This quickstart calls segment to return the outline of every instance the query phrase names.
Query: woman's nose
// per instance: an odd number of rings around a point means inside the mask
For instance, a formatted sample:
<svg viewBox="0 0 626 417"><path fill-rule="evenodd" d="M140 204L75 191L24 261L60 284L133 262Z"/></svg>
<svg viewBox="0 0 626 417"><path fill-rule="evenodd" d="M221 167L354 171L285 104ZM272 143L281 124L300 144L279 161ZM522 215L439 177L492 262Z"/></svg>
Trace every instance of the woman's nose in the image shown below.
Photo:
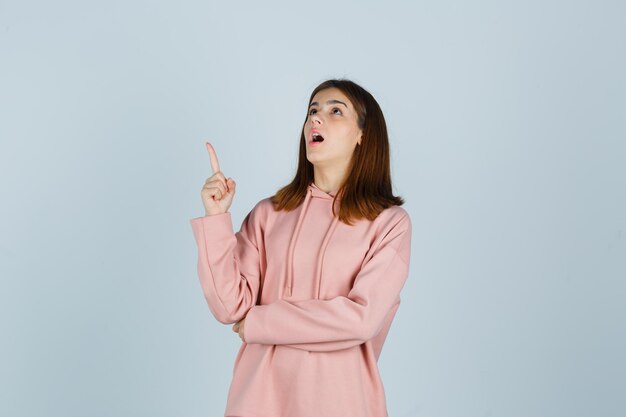
<svg viewBox="0 0 626 417"><path fill-rule="evenodd" d="M314 124L319 124L321 121L319 117L315 114L313 115L311 115L311 123Z"/></svg>

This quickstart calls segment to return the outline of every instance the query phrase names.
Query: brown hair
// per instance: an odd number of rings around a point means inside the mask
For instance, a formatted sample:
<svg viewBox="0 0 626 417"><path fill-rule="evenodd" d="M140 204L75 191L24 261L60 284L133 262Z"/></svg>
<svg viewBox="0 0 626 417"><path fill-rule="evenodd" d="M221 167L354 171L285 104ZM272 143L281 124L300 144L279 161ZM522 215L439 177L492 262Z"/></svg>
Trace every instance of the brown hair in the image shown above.
<svg viewBox="0 0 626 417"><path fill-rule="evenodd" d="M357 124L363 132L361 143L354 149L346 177L333 201L333 215L335 215L334 207L337 200L337 196L341 195L339 214L339 219L350 225L353 218L360 219L364 217L373 221L383 209L395 205L401 205L405 203L401 197L393 195L390 174L390 157L388 136L384 116L377 102L370 93L352 81L345 79L330 79L319 84L310 95L309 104L319 91L329 88L336 88L342 91L350 100L358 115ZM308 110L300 137L299 158L296 175L289 184L279 189L272 198L275 210L283 210L291 211L300 205L306 194L308 186L314 179L314 167L306 156L306 144L304 136L304 127L308 118Z"/></svg>

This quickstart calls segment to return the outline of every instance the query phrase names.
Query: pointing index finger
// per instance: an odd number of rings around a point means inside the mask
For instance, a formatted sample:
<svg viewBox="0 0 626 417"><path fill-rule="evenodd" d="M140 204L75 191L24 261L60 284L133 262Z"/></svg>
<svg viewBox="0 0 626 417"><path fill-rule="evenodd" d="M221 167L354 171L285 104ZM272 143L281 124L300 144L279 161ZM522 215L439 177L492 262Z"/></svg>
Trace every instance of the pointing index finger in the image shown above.
<svg viewBox="0 0 626 417"><path fill-rule="evenodd" d="M206 142L206 146L209 153L211 166L214 173L221 170L220 169L220 168L218 160L215 151L212 146L209 142Z"/></svg>

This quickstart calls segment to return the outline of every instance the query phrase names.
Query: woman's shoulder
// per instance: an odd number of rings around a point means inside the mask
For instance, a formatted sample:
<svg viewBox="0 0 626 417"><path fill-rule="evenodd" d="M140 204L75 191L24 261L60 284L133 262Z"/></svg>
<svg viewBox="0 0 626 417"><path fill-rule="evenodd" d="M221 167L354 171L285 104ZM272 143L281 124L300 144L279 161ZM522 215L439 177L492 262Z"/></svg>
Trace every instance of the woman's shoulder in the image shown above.
<svg viewBox="0 0 626 417"><path fill-rule="evenodd" d="M267 223L267 221L280 214L274 210L274 205L272 201L272 197L270 196L261 199L257 202L249 212L248 215L250 217L256 222L263 223Z"/></svg>
<svg viewBox="0 0 626 417"><path fill-rule="evenodd" d="M400 223L404 223L410 226L411 221L410 216L408 211L402 207L398 205L393 205L382 210L379 214L375 221L380 223L387 224L392 226Z"/></svg>
<svg viewBox="0 0 626 417"><path fill-rule="evenodd" d="M274 205L272 201L272 196L268 196L268 197L263 198L256 203L252 210L252 211L261 212L265 215L270 215L275 212L274 207Z"/></svg>
<svg viewBox="0 0 626 417"><path fill-rule="evenodd" d="M407 210L400 206L396 205L392 205L384 209L372 220L364 218L359 219L354 227L367 229L371 233L372 239L377 239L382 238L391 234L398 233L410 232L412 227L410 215Z"/></svg>

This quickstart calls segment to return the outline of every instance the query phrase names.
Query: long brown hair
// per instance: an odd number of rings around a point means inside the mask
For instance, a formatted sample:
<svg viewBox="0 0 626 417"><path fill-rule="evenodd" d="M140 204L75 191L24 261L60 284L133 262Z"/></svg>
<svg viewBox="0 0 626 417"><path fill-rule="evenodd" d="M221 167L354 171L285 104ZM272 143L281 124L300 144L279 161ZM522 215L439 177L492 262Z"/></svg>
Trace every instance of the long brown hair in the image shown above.
<svg viewBox="0 0 626 417"><path fill-rule="evenodd" d="M363 132L361 143L355 147L346 176L333 201L333 215L335 215L334 205L341 194L339 213L339 219L352 226L351 220L365 218L373 221L386 207L405 204L401 197L393 195L390 174L390 157L388 136L385 120L379 105L372 95L362 87L347 79L329 79L318 85L310 95L309 104L319 91L333 87L342 91L350 100L358 115L357 124ZM272 198L275 210L283 210L291 211L300 205L306 194L308 186L314 179L314 166L306 157L306 146L304 131L308 114L308 110L300 137L299 158L296 175L289 184L279 189Z"/></svg>

